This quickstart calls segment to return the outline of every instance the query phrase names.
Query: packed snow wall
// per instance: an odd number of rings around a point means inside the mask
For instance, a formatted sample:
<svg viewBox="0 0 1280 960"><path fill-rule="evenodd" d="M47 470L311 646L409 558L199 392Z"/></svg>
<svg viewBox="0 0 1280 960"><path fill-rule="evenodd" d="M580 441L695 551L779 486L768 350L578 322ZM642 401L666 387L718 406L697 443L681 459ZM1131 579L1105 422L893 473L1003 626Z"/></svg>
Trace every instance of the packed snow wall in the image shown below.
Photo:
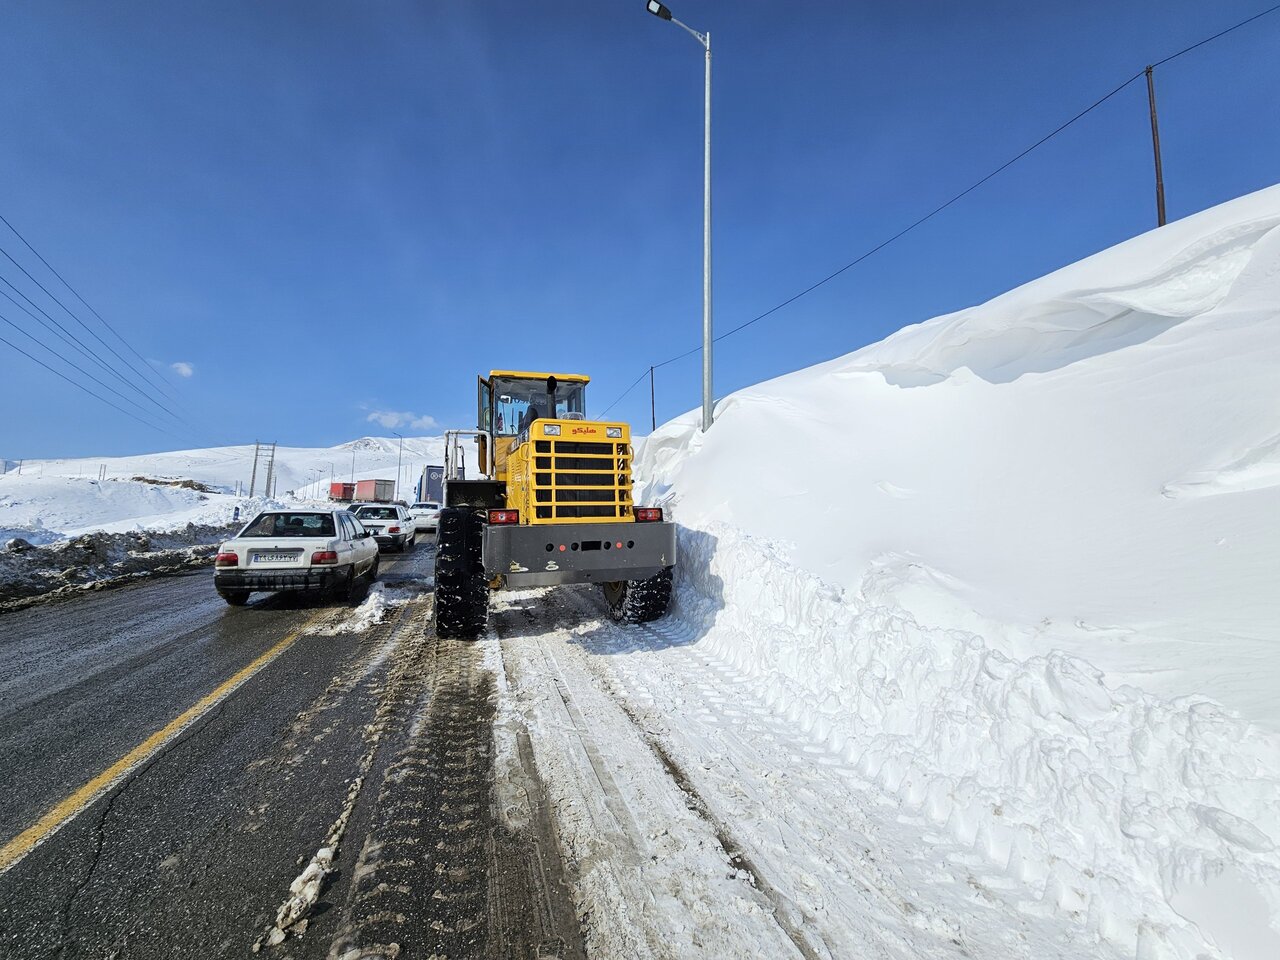
<svg viewBox="0 0 1280 960"><path fill-rule="evenodd" d="M658 429L645 444L638 464L643 502L664 503L683 528L677 612L697 626L707 650L752 676L775 705L843 752L910 814L971 844L978 854L1041 890L1044 909L1071 912L1108 940L1142 957L1280 957L1280 589L1280 188L1270 188L1135 239L974 308L921 324L842 358L734 394L718 402L716 426L704 436L693 412Z"/></svg>

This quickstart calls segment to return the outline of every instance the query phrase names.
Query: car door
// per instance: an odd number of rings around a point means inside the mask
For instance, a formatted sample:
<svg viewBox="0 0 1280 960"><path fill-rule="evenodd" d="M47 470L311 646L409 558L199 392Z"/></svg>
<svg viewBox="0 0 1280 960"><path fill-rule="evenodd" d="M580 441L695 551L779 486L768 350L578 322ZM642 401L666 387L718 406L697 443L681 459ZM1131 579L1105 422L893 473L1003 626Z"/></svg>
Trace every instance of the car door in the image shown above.
<svg viewBox="0 0 1280 960"><path fill-rule="evenodd" d="M359 536L359 529L350 514L342 513L340 517L343 529L345 550L356 576L362 576L368 567L367 552L363 548L363 542Z"/></svg>

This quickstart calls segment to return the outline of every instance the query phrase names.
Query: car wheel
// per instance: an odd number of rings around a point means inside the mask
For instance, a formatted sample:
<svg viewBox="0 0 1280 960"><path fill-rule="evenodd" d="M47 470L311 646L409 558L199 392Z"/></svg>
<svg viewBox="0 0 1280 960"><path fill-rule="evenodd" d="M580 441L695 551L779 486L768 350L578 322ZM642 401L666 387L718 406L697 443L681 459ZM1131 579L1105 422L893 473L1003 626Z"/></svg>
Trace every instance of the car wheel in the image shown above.
<svg viewBox="0 0 1280 960"><path fill-rule="evenodd" d="M379 557L375 555L366 575L366 581L371 586L377 579L379 575Z"/></svg>
<svg viewBox="0 0 1280 960"><path fill-rule="evenodd" d="M228 604L234 606L242 606L246 604L250 595L250 591L244 590L217 590L219 596Z"/></svg>
<svg viewBox="0 0 1280 960"><path fill-rule="evenodd" d="M338 599L352 605L357 605L363 600L367 589L367 584L363 578L356 577L354 563L348 568L345 578L335 592Z"/></svg>

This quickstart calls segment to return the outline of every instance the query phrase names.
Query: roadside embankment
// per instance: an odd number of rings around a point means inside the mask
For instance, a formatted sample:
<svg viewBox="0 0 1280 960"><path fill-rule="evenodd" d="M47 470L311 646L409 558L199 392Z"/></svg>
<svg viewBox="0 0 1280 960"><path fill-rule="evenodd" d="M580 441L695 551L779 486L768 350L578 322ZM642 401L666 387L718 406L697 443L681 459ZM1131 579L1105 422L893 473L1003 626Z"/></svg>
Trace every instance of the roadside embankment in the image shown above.
<svg viewBox="0 0 1280 960"><path fill-rule="evenodd" d="M187 525L183 528L162 532L92 533L44 545L35 545L22 538L10 538L0 548L0 612L21 609L34 604L69 598L91 590L109 589L147 577L179 573L209 565L220 540L232 533L233 525Z"/></svg>

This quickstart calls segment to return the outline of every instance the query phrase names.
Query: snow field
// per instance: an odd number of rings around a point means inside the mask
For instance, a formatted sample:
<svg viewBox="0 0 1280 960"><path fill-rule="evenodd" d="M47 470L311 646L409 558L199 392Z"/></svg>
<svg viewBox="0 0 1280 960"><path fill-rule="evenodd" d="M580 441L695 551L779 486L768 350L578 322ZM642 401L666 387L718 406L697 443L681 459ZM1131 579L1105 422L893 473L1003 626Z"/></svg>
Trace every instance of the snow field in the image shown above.
<svg viewBox="0 0 1280 960"><path fill-rule="evenodd" d="M402 458L398 439L368 437L330 448L277 447L275 464L277 500L260 496L266 481L266 451L259 457L256 497L233 496L238 483L247 492L253 468L253 445L157 453L130 457L27 461L20 475L13 469L0 477L0 541L16 537L40 544L92 532L169 531L187 525L229 525L237 506L245 518L262 509L300 502L327 503L329 475L346 481L354 470L357 478L394 479L398 460L405 469L406 482L414 483L426 463L442 463L443 438L405 438ZM100 467L106 467L108 480L96 480ZM314 469L322 472L322 478L307 483ZM179 486L186 480L206 489ZM143 477L157 482L137 481L133 477ZM412 495L402 486L402 497Z"/></svg>

